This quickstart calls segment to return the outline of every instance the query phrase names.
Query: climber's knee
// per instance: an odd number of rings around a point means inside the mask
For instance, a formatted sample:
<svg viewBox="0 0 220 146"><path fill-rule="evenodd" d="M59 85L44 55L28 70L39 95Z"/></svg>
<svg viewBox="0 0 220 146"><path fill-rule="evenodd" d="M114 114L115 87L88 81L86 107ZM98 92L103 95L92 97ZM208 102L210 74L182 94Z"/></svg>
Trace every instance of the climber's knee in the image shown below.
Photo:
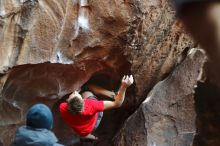
<svg viewBox="0 0 220 146"><path fill-rule="evenodd" d="M90 91L86 91L82 93L82 97L85 98L96 96Z"/></svg>

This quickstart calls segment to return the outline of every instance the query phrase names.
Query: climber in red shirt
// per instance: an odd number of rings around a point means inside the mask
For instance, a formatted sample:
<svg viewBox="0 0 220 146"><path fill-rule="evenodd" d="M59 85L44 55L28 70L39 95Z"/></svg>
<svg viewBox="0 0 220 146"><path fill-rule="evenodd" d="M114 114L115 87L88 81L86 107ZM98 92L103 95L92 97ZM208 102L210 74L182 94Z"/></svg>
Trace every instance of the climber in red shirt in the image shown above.
<svg viewBox="0 0 220 146"><path fill-rule="evenodd" d="M118 92L116 96L114 92L109 91L97 86L93 85L89 85L89 87L90 91L86 91L81 94L80 94L76 91L75 91L70 95L66 101L66 102L61 103L59 107L61 115L61 116L66 123L71 127L78 136L82 138L93 139L98 139L93 135L91 134L98 126L101 120L102 116L104 110L110 109L117 108L121 106L124 100L125 94L127 87L128 87L133 84L134 80L132 75L128 76L124 76L122 79L122 82ZM102 100L98 101L93 93L91 92L92 90L95 94L104 95L110 97L114 97L114 101L112 101Z"/></svg>

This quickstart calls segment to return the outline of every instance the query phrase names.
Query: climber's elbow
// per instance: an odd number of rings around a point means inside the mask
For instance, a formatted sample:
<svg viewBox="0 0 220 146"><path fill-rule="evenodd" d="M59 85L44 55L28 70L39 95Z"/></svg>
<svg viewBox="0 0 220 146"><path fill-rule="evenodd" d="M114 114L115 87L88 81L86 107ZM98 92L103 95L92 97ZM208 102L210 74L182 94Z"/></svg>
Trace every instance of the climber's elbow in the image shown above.
<svg viewBox="0 0 220 146"><path fill-rule="evenodd" d="M117 108L121 107L122 103L123 102L117 102L116 100L115 104L115 108Z"/></svg>

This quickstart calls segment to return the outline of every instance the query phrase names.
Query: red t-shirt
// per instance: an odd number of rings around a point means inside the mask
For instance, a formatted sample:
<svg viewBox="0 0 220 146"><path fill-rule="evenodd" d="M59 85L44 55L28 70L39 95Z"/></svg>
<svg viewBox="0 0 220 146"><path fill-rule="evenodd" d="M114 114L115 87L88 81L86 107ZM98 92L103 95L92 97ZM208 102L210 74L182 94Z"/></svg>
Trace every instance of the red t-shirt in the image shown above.
<svg viewBox="0 0 220 146"><path fill-rule="evenodd" d="M97 120L98 114L98 112L100 112L104 111L104 103L105 102L92 99L86 99L88 98L84 99L84 111L80 114L73 114L69 112L68 108L68 104L65 102L60 104L59 108L60 110L61 116L64 120L77 134L81 136L85 136L91 133L94 127Z"/></svg>

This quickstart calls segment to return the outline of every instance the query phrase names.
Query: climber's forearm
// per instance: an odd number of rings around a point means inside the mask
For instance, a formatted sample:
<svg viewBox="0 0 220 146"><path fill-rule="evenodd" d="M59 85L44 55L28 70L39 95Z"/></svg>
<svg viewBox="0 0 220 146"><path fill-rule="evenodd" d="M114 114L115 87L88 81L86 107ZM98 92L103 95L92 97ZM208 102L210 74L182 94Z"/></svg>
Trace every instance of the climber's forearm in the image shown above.
<svg viewBox="0 0 220 146"><path fill-rule="evenodd" d="M117 95L115 97L115 101L104 101L104 107L105 111L107 109L111 109L120 107L124 101L126 89L127 89L127 85L126 85L122 83L119 90Z"/></svg>
<svg viewBox="0 0 220 146"><path fill-rule="evenodd" d="M127 87L127 85L123 83L122 83L119 90L117 95L115 97L115 101L116 107L120 107L124 101L126 91Z"/></svg>

